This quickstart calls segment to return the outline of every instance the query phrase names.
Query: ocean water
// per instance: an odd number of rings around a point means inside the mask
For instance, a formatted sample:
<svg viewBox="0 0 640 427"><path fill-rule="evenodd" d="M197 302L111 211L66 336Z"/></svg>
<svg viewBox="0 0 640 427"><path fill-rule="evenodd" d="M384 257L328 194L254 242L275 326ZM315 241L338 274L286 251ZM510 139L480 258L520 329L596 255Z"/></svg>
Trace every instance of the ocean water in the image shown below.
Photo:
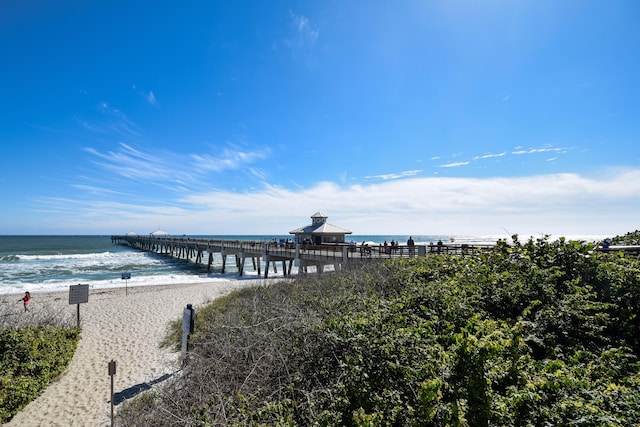
<svg viewBox="0 0 640 427"><path fill-rule="evenodd" d="M125 246L112 244L111 236L0 236L0 294L14 294L26 291L35 292L68 291L70 285L87 284L96 289L129 286L194 283L200 281L257 279L257 273L251 268L247 268L243 277L238 277L234 262L227 261L225 274L221 274L222 258L218 253L214 255L212 270L208 272L205 265L136 250ZM457 243L492 243L507 236L458 236L438 235L428 236L413 235L416 245L427 245L441 240L446 243L453 240ZM409 235L347 235L347 241L376 245L393 240L405 245ZM291 238L291 235L193 236L186 237L237 240L257 240L268 241ZM269 272L269 277L281 276L283 272L279 268L277 273ZM131 279L124 281L121 275L126 272L131 273Z"/></svg>
<svg viewBox="0 0 640 427"><path fill-rule="evenodd" d="M24 291L37 292L66 291L70 285L89 284L92 289L129 286L194 283L200 281L231 280L241 280L229 266L229 261L226 275L220 273L222 262L214 263L212 270L209 274L204 266L147 252L140 251L120 245L112 245L111 236L0 236L0 294L24 293ZM131 279L124 281L121 275L126 272L131 273ZM244 278L251 278L250 272Z"/></svg>

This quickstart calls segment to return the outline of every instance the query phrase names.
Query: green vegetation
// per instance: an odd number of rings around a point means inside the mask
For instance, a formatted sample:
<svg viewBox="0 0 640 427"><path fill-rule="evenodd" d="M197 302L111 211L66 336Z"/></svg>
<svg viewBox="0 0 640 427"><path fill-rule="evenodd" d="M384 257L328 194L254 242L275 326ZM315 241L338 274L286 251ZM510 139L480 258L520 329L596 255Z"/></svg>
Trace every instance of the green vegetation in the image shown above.
<svg viewBox="0 0 640 427"><path fill-rule="evenodd" d="M610 240L611 244L616 245L640 245L640 230L635 230L637 231L627 233L622 236L616 236Z"/></svg>
<svg viewBox="0 0 640 427"><path fill-rule="evenodd" d="M625 426L640 424L640 261L636 258L594 252L591 244L561 240L550 242L545 238L520 243L515 235L512 242L499 241L492 251L465 257L440 255L372 263L331 274L304 277L288 283L244 289L199 310L191 358L181 375L165 386L125 405L118 420L121 425L240 425L285 426L305 425L386 426L540 426L544 425Z"/></svg>
<svg viewBox="0 0 640 427"><path fill-rule="evenodd" d="M63 372L73 356L79 337L79 330L40 326L17 329L0 329L0 422L5 422L9 420L20 410L39 395L42 390L61 373Z"/></svg>
<svg viewBox="0 0 640 427"><path fill-rule="evenodd" d="M80 335L80 329L70 327L69 318L45 306L40 306L38 311L22 314L14 318L6 298L0 306L4 308L1 314L0 331L0 423L8 422L18 412L41 393L47 385L57 378L66 368L73 357Z"/></svg>

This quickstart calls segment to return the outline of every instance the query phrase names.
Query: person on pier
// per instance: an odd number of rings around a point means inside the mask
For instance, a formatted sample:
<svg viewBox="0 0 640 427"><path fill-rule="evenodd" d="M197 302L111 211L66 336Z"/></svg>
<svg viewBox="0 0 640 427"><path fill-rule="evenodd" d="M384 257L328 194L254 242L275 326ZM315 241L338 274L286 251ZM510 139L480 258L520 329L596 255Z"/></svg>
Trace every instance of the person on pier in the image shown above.
<svg viewBox="0 0 640 427"><path fill-rule="evenodd" d="M415 253L415 244L413 238L412 240L412 236L410 236L407 242L407 244L410 256L413 257Z"/></svg>

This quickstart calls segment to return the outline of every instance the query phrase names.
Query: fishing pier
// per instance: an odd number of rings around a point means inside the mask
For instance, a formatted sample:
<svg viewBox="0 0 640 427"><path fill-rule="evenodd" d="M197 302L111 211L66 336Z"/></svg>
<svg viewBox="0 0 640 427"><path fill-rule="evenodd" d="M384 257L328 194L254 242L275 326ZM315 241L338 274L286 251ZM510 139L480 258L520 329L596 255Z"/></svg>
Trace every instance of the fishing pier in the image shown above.
<svg viewBox="0 0 640 427"><path fill-rule="evenodd" d="M113 244L126 245L139 250L147 251L200 264L206 264L207 271L211 271L215 253L222 257L222 274L226 271L228 257L232 257L239 275L242 276L249 264L260 277L264 264L264 278L268 277L270 266L277 275L277 266L280 262L284 276L291 276L294 265L299 273L307 273L314 269L317 273L322 273L326 266L333 266L334 271L338 271L348 264L367 262L378 259L409 258L431 254L471 255L478 252L492 249L494 244L468 244L444 243L440 241L436 244L416 245L410 236L405 246L395 242L391 244L369 245L365 243L357 244L353 241L347 242L345 236L353 232L326 222L328 217L320 211L311 216L311 224L295 229L288 233L294 236L291 243L289 239L269 240L230 240L209 238L171 237L165 231L157 230L147 236L134 233L111 237ZM621 251L638 255L640 246L625 247L597 248L608 252Z"/></svg>
<svg viewBox="0 0 640 427"><path fill-rule="evenodd" d="M436 245L415 245L410 236L407 245L392 244L368 245L364 243L357 245L353 241L347 242L345 236L351 234L351 231L329 223L328 216L321 212L317 212L311 216L311 224L296 229L289 232L293 236L292 243L288 239L270 240L233 240L181 237L170 237L168 233L158 229L147 236L131 233L121 236L112 236L112 243L127 245L134 248L207 265L207 270L211 271L215 254L220 254L222 261L222 274L226 271L228 257L232 257L239 275L242 276L247 266L251 265L260 277L264 264L264 278L268 277L270 265L277 275L277 264L281 264L284 276L291 276L294 265L299 273L308 273L311 269L321 274L327 266L332 265L336 272L349 263L365 262L377 259L401 257L412 257L425 255L429 252L465 254L481 248L467 245L445 245L440 242ZM483 245L488 248L493 245Z"/></svg>
<svg viewBox="0 0 640 427"><path fill-rule="evenodd" d="M387 246L379 245L357 245L353 243L293 243L277 241L251 240L232 240L178 237L164 237L131 235L111 236L112 243L126 245L139 250L148 251L167 256L206 265L210 272L215 254L220 254L222 261L222 274L226 269L228 256L232 259L241 277L249 265L258 275L262 275L261 267L264 263L264 278L268 277L270 266L277 275L277 265L281 265L284 276L291 276L293 266L298 267L298 273L306 273L314 270L321 274L326 266L332 265L336 272L349 263L366 262L377 259L402 258L421 256L431 253L469 254L479 250L490 248L494 245L467 245L463 244L421 245L410 246L406 245Z"/></svg>

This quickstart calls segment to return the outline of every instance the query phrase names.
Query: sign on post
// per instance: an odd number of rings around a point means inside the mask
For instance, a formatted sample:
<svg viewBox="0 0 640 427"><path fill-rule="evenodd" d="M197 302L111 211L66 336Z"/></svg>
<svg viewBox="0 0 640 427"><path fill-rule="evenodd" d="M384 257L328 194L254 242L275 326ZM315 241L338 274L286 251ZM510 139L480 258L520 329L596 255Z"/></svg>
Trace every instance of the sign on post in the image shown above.
<svg viewBox="0 0 640 427"><path fill-rule="evenodd" d="M121 274L121 279L124 280L125 280L125 295L128 296L128 280L131 279L131 273L129 272L125 272Z"/></svg>
<svg viewBox="0 0 640 427"><path fill-rule="evenodd" d="M186 334L190 334L193 332L194 324L194 315L195 311L192 307L192 304L187 304L186 308L183 310L183 314L182 331Z"/></svg>
<svg viewBox="0 0 640 427"><path fill-rule="evenodd" d="M84 303L88 303L89 291L89 284L79 284L77 285L70 285L69 294L69 305L77 304L77 327L80 328L80 304Z"/></svg>
<svg viewBox="0 0 640 427"><path fill-rule="evenodd" d="M114 376L116 373L116 362L112 359L108 364L108 373L110 377L111 381L111 392L110 396L111 408L111 426L114 426Z"/></svg>
<svg viewBox="0 0 640 427"><path fill-rule="evenodd" d="M108 373L110 376L114 376L116 373L116 362L113 360L108 363Z"/></svg>
<svg viewBox="0 0 640 427"><path fill-rule="evenodd" d="M186 308L183 311L183 316L182 329L183 333L182 340L182 353L183 363L186 363L187 357L187 353L189 349L189 337L191 333L193 333L195 321L195 311L192 306L192 304L187 304Z"/></svg>
<svg viewBox="0 0 640 427"><path fill-rule="evenodd" d="M71 285L69 295L69 304L79 304L88 302L89 290L89 284L79 284L77 285Z"/></svg>

